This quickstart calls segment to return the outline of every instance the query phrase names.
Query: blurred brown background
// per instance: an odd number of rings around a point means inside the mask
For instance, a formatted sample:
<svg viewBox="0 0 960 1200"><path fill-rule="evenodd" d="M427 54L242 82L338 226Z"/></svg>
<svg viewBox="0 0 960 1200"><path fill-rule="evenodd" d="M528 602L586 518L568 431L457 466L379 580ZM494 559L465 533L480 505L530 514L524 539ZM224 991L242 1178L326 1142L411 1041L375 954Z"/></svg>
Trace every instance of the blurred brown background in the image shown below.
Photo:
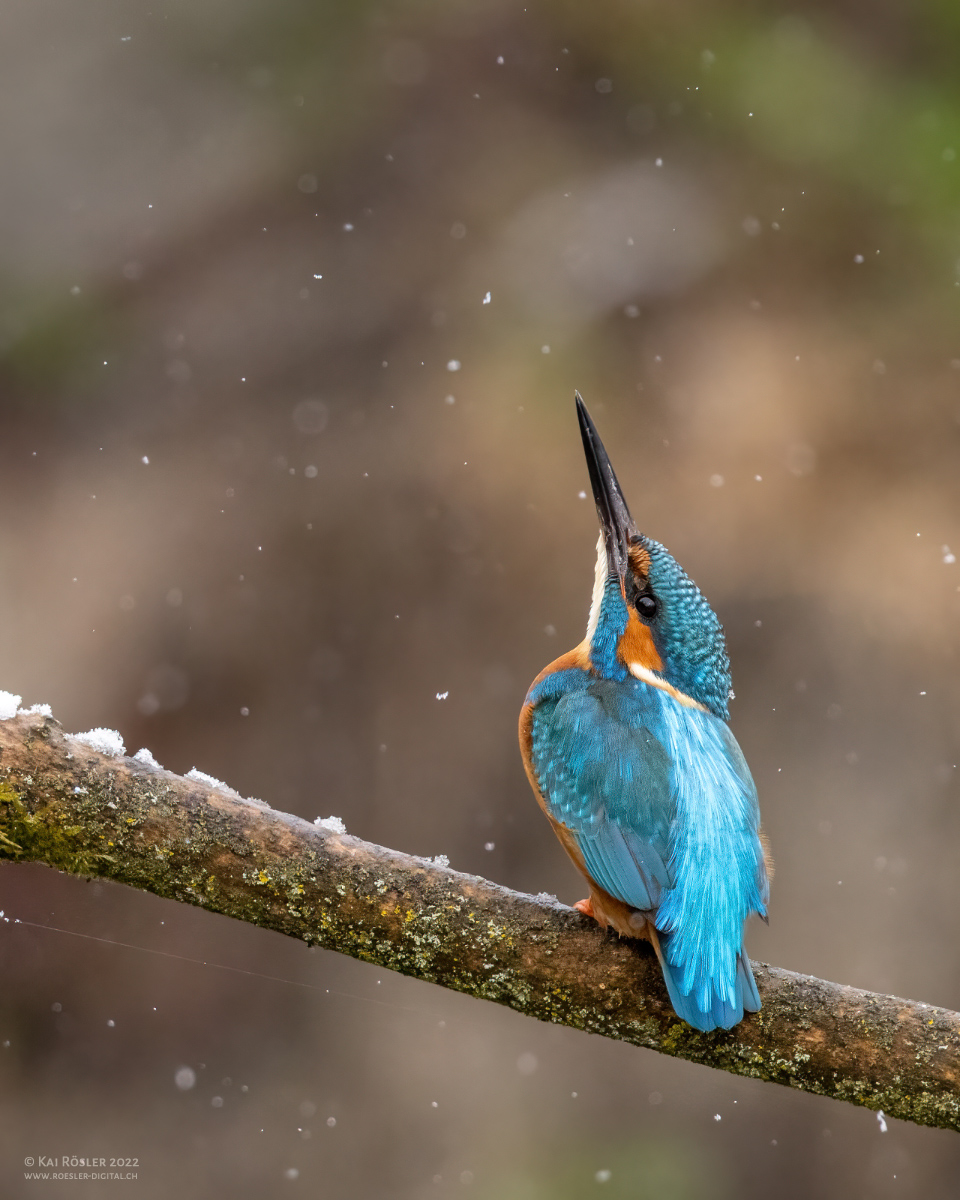
<svg viewBox="0 0 960 1200"><path fill-rule="evenodd" d="M732 724L752 766L777 863L770 927L750 928L754 957L851 984L960 1008L957 621L960 605L960 6L952 0L809 3L360 2L8 0L0 27L0 687L49 704L69 731L107 725L178 773L197 767L303 817L341 815L350 833L572 903L582 889L528 792L514 734L528 680L583 636L597 529L571 400L576 386L590 405L642 528L669 546L706 592L726 625L737 693ZM2 952L0 1186L4 1195L99 1195L106 1185L24 1183L25 1155L138 1156L139 1181L112 1185L110 1195L525 1200L850 1196L948 1198L960 1192L960 1140L854 1109L559 1029L154 897L7 864L0 872Z"/></svg>

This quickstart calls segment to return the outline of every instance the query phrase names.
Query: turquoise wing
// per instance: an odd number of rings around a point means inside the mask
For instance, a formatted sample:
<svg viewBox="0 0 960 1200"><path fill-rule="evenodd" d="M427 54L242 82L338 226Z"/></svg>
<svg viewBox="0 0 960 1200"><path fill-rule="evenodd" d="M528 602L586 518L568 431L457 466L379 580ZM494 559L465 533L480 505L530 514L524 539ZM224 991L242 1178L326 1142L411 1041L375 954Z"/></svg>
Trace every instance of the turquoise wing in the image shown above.
<svg viewBox="0 0 960 1200"><path fill-rule="evenodd" d="M671 765L663 741L657 738L641 714L624 705L618 685L600 679L555 697L545 696L535 706L532 728L532 762L540 788L551 815L573 832L591 878L612 895L644 913L657 909L663 890L673 882L669 869L670 833L676 814L676 801L671 784Z"/></svg>
<svg viewBox="0 0 960 1200"><path fill-rule="evenodd" d="M611 895L648 914L659 931L665 980L677 1013L697 1029L728 1028L761 1005L748 960L743 951L743 926L750 912L764 913L768 896L755 787L738 745L724 722L701 709L679 703L667 692L638 681L617 682L585 677L551 685L549 676L530 697L534 705L531 754L534 771L551 815L572 832L591 878Z"/></svg>

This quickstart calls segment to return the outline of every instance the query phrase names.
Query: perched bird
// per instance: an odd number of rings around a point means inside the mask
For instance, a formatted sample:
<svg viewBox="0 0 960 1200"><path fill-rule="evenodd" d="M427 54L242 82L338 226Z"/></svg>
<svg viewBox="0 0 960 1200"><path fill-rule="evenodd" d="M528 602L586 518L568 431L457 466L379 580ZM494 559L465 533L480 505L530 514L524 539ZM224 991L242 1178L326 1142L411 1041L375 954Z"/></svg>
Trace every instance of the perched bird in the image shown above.
<svg viewBox="0 0 960 1200"><path fill-rule="evenodd" d="M526 771L536 796L567 853L588 883L590 896L575 907L623 936L649 939L659 959L670 1000L678 1016L700 1031L731 1027L762 1005L743 942L745 921L752 912L765 918L770 886L755 786L741 751L727 725L731 680L721 624L701 592L664 547L638 531L590 415L577 393L577 412L601 529L592 602L585 640L544 669L530 687L520 717L520 742Z"/></svg>

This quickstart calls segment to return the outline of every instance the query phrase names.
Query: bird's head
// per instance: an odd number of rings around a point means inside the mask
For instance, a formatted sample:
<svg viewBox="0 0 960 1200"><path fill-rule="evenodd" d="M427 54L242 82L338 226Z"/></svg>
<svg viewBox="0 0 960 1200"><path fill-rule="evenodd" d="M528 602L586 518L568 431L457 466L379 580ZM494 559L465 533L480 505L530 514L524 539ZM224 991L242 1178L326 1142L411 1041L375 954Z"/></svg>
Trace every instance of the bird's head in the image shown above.
<svg viewBox="0 0 960 1200"><path fill-rule="evenodd" d="M664 547L640 532L632 518L608 456L579 393L576 404L589 472L601 527L595 585L587 633L590 661L594 670L607 678L624 679L629 673L638 678L665 683L726 721L730 691L729 664L721 624L699 589Z"/></svg>

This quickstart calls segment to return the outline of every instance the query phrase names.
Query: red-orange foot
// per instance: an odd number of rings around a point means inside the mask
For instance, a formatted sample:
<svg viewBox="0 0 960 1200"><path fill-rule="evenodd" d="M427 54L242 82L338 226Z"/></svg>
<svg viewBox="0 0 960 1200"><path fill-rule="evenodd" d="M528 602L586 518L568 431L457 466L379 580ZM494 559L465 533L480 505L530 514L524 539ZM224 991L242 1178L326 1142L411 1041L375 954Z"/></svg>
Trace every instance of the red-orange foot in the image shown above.
<svg viewBox="0 0 960 1200"><path fill-rule="evenodd" d="M576 902L573 907L588 917L595 920L597 919L593 907L591 899L587 898Z"/></svg>

